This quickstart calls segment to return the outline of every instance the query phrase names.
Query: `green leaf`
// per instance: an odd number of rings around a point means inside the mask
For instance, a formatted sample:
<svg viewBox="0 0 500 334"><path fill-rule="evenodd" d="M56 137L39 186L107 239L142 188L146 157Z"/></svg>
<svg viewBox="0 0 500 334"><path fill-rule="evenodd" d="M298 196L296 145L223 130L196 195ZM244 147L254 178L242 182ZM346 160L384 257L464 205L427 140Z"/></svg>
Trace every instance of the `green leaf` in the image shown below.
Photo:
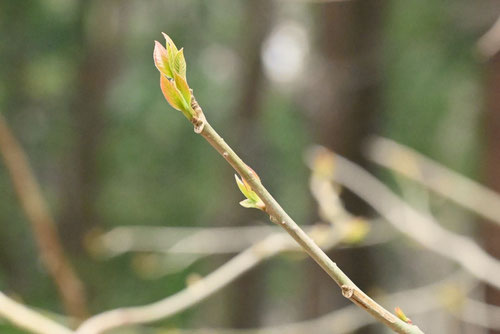
<svg viewBox="0 0 500 334"><path fill-rule="evenodd" d="M180 92L176 87L174 82L169 79L164 75L161 75L160 86L161 84L161 89L168 103L175 109L182 111L185 110L182 96Z"/></svg>
<svg viewBox="0 0 500 334"><path fill-rule="evenodd" d="M171 69L174 62L175 58L175 57L179 51L178 50L171 38L166 34L162 32L163 35L166 41L166 46L168 57L168 59Z"/></svg>
<svg viewBox="0 0 500 334"><path fill-rule="evenodd" d="M168 61L168 57L167 50L157 41L155 41L155 45L154 50L153 57L155 65L160 72L168 77L172 78L172 72Z"/></svg>
<svg viewBox="0 0 500 334"><path fill-rule="evenodd" d="M249 199L242 200L244 201L239 202L240 205L246 208L253 208L260 209L256 204L255 202Z"/></svg>
<svg viewBox="0 0 500 334"><path fill-rule="evenodd" d="M186 103L190 110L191 110L191 100L192 96L188 85L186 81L182 76L177 73L174 72L174 75L175 83L177 87L181 93Z"/></svg>
<svg viewBox="0 0 500 334"><path fill-rule="evenodd" d="M183 52L183 48L181 48L177 54L176 54L174 59L173 66L174 71L178 73L181 77L186 78L186 64Z"/></svg>
<svg viewBox="0 0 500 334"><path fill-rule="evenodd" d="M238 187L242 193L247 199L248 197L249 199L250 195L248 190L240 178L235 174L235 179L238 186Z"/></svg>
<svg viewBox="0 0 500 334"><path fill-rule="evenodd" d="M247 208L254 208L259 209L265 211L265 205L258 195L253 191L244 179L240 179L235 173L235 179L239 189L247 199L239 203L241 205Z"/></svg>

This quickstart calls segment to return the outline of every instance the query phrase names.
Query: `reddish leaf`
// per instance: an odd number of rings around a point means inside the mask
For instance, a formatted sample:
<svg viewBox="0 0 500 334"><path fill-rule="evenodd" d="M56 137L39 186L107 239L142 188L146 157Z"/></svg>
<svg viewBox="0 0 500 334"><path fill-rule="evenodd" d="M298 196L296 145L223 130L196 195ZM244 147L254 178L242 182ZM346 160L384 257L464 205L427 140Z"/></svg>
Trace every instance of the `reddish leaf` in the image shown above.
<svg viewBox="0 0 500 334"><path fill-rule="evenodd" d="M155 41L155 45L154 50L153 57L155 65L160 72L168 77L173 78L172 73L169 65L168 58L167 50L157 41Z"/></svg>
<svg viewBox="0 0 500 334"><path fill-rule="evenodd" d="M161 78L160 83L163 94L167 101L173 108L181 111L183 108L183 104L181 98L181 94L177 88L176 87L173 81L169 80L165 75L161 75Z"/></svg>

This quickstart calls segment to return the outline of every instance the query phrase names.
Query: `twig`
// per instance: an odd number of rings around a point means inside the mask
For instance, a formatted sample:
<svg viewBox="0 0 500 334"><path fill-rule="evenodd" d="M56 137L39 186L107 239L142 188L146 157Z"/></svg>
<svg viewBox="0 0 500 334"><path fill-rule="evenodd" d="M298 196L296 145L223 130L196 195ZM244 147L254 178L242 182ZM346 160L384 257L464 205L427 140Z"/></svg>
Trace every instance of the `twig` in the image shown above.
<svg viewBox="0 0 500 334"><path fill-rule="evenodd" d="M27 330L33 333L44 334L71 334L73 331L27 307L17 302L0 292L0 315L19 327Z"/></svg>
<svg viewBox="0 0 500 334"><path fill-rule="evenodd" d="M204 278L194 283L183 290L158 302L143 306L125 308L108 311L92 317L81 324L75 333L82 334L97 334L115 328L127 325L151 322L174 315L202 301L227 285L247 271L254 267L264 260L284 251L294 250L298 247L287 234L278 233L270 236L239 254ZM340 239L324 240L326 248L333 247Z"/></svg>
<svg viewBox="0 0 500 334"><path fill-rule="evenodd" d="M43 198L42 193L33 173L23 149L9 129L4 118L0 113L0 151L11 177L13 185L26 215L31 224L34 237L37 243L42 261L55 282L65 308L69 315L82 320L88 315L85 294L83 285L77 276L66 257L60 242L55 223Z"/></svg>
<svg viewBox="0 0 500 334"><path fill-rule="evenodd" d="M353 305L349 305L320 317L305 321L265 327L248 329L224 328L176 329L171 332L178 334L277 334L322 333L331 332L333 327L336 334L351 333L377 321L373 318L368 316ZM385 302L402 307L411 317L432 311L446 308L441 297L445 291L451 289L458 294L457 298L461 299L474 285L462 274L454 274L447 278L432 284L414 289L393 293L381 297ZM500 307L477 302L469 298L462 299L460 305L454 305L454 310L446 309L453 315L465 322L493 329L500 328ZM157 332L163 333L164 329ZM483 316L477 315L481 312Z"/></svg>
<svg viewBox="0 0 500 334"><path fill-rule="evenodd" d="M490 221L500 225L500 195L486 187L466 177L447 168L411 149L386 138L378 137L374 137L369 143L367 150L367 155L370 160L380 165L395 171L411 179L420 183L438 193L442 196L449 198L458 204L474 212Z"/></svg>
<svg viewBox="0 0 500 334"><path fill-rule="evenodd" d="M363 293L350 279L292 219L288 215L262 184L256 173L246 164L242 160L212 127L207 121L205 116L186 80L186 63L184 58L183 49L178 50L174 43L168 35L164 34L166 41L166 48L156 41L153 56L154 63L160 73L160 86L165 98L174 109L181 111L194 127L194 132L204 137L210 144L238 173L242 179L237 178L238 186L247 199L239 203L244 207L260 209L268 214L272 222L282 227L323 269L339 286L344 291L349 290L350 292L343 295L375 317L381 322L397 332L404 333L422 333L417 327L400 319L386 310Z"/></svg>
<svg viewBox="0 0 500 334"><path fill-rule="evenodd" d="M357 165L340 156L335 153L335 175L333 181L344 186L353 192L369 204L397 229L404 234L429 249L459 264L474 276L500 290L500 263L494 258L488 254L469 238L455 234L444 229L436 222L432 216L421 213L412 208L392 192L388 187ZM319 154L333 154L322 147Z"/></svg>
<svg viewBox="0 0 500 334"><path fill-rule="evenodd" d="M199 255L232 254L240 252L270 235L282 230L274 226L258 225L260 226L218 227L178 227L170 226L166 227L152 226L123 226L115 228L96 237L89 242L92 252L98 256L113 257L129 252L145 252L173 254ZM360 236L354 247L365 247L387 242L393 237L392 230L379 224L376 229L371 229L369 234ZM305 227L307 234L323 233L328 239L334 232L329 225L319 223ZM360 222L359 218L347 218L346 225L352 225L352 223ZM337 225L343 223L337 219ZM345 232L349 234L349 229Z"/></svg>
<svg viewBox="0 0 500 334"><path fill-rule="evenodd" d="M255 226L227 227L185 227L135 226L117 227L97 237L94 242L96 250L110 256L115 256L129 251L158 252L176 254L233 254L239 252L272 234L280 231L278 227L262 225Z"/></svg>
<svg viewBox="0 0 500 334"><path fill-rule="evenodd" d="M265 205L266 211L269 215L271 220L286 230L297 242L323 269L341 288L344 296L379 320L390 328L399 333L422 333L418 327L404 322L375 302L357 287L350 279L287 214L261 183L254 173L218 134L206 120L201 134L251 186L252 190L258 195Z"/></svg>

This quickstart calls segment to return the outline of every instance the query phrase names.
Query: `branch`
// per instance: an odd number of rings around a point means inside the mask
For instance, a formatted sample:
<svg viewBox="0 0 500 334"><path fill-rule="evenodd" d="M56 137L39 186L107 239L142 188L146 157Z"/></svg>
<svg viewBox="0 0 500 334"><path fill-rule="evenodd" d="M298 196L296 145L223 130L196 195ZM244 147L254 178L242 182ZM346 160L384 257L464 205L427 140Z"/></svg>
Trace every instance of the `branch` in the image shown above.
<svg viewBox="0 0 500 334"><path fill-rule="evenodd" d="M500 307L482 303L464 297L461 306L453 304L454 310L447 308L442 294L451 289L456 294L457 299L461 299L474 285L462 274L454 274L436 283L414 289L394 293L381 297L385 302L395 305L399 305L412 316L446 308L454 316L468 323L494 329L500 328ZM376 319L365 314L352 304L314 319L280 325L248 329L224 328L177 329L173 331L178 334L277 334L322 333L331 332L334 327L336 334L352 333L368 325L376 323ZM160 329L157 333L164 332Z"/></svg>
<svg viewBox="0 0 500 334"><path fill-rule="evenodd" d="M46 317L17 302L0 292L0 315L19 327L34 333L43 334L71 334L73 331Z"/></svg>
<svg viewBox="0 0 500 334"><path fill-rule="evenodd" d="M455 234L444 229L438 224L432 216L418 212L397 196L385 185L360 167L339 155L331 153L325 148L317 148L317 154L328 154L334 156L335 162L335 175L333 181L346 187L369 204L397 229L404 234L429 249L455 262L476 277L500 290L500 263L494 258L488 254L469 238Z"/></svg>
<svg viewBox="0 0 500 334"><path fill-rule="evenodd" d="M127 226L115 228L97 237L92 243L97 252L110 256L116 256L130 251L149 252L158 252L176 254L192 254L196 255L215 254L233 254L239 252L260 241L266 237L279 231L278 227L262 225L254 226L228 227L176 227L144 226Z"/></svg>
<svg viewBox="0 0 500 334"><path fill-rule="evenodd" d="M264 203L271 220L283 228L322 268L341 288L344 296L376 318L390 328L399 333L422 333L417 327L405 322L395 316L374 301L357 287L350 279L287 214L256 177L254 173L229 146L225 142L210 125L206 121L200 134L226 159L226 160L247 182Z"/></svg>
<svg viewBox="0 0 500 334"><path fill-rule="evenodd" d="M374 137L369 143L367 151L367 155L370 160L380 165L397 172L411 179L420 183L436 192L444 197L449 198L458 204L474 212L490 221L500 225L500 194L491 190L483 185L447 168L411 149L386 138L378 137Z"/></svg>
<svg viewBox="0 0 500 334"><path fill-rule="evenodd" d="M35 178L23 149L9 129L4 118L0 113L0 150L14 187L25 214L30 222L33 234L36 240L42 261L57 286L61 298L67 313L81 320L88 315L85 294L83 286L66 257L57 232L56 225L44 200L40 187Z"/></svg>
<svg viewBox="0 0 500 334"><path fill-rule="evenodd" d="M167 227L151 226L123 226L112 229L90 240L90 251L98 256L113 257L130 252L150 252L176 255L180 254L197 256L201 258L206 255L225 254L234 254L242 251L270 235L281 231L278 227L263 225L256 226L226 227L177 227L171 226ZM394 237L394 231L379 224L368 232L369 224L354 216L346 221L346 234L352 234L352 238L346 237L346 241L355 242L355 247L367 247L387 242ZM329 225L318 223L310 226L305 229L308 234L321 234L328 239L335 233ZM339 220L336 220L336 224L345 224ZM350 247L350 245L342 245L342 247ZM360 223L364 225L354 225Z"/></svg>
<svg viewBox="0 0 500 334"><path fill-rule="evenodd" d="M153 322L176 314L200 302L215 293L258 264L268 258L285 251L296 250L298 246L286 234L278 233L270 236L239 254L204 278L190 285L185 289L157 302L143 306L124 308L108 311L92 317L82 323L75 333L79 334L97 334L115 328L127 325ZM332 239L326 240L322 238L323 245L328 249L338 243L340 239Z"/></svg>
<svg viewBox="0 0 500 334"><path fill-rule="evenodd" d="M350 279L288 215L262 184L258 176L233 150L212 127L207 121L204 114L186 80L186 64L183 53L183 49L178 50L174 43L168 35L164 34L166 41L166 48L156 41L153 56L156 68L160 71L160 85L165 98L173 108L179 110L193 124L195 133L199 134L204 137L215 150L236 170L243 180L237 179L238 186L247 199L239 203L243 206L257 208L267 213L272 222L282 227L304 250L340 287L344 296L376 318L390 328L399 333L422 333L417 327L400 319L379 305L357 287Z"/></svg>

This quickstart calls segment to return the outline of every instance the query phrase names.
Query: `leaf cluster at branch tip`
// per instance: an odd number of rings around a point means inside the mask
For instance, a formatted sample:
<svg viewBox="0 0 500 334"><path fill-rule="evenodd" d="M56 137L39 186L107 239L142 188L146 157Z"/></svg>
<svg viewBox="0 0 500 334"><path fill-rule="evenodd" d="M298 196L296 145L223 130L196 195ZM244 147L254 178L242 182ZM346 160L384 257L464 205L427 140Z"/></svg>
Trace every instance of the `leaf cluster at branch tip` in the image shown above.
<svg viewBox="0 0 500 334"><path fill-rule="evenodd" d="M161 89L168 103L174 108L182 112L190 121L196 113L191 106L192 97L191 92L186 80L186 62L184 56L183 49L178 50L171 38L167 34L163 33L166 41L166 48L156 40L155 43L153 57L155 65L159 71L161 76L160 83Z"/></svg>

